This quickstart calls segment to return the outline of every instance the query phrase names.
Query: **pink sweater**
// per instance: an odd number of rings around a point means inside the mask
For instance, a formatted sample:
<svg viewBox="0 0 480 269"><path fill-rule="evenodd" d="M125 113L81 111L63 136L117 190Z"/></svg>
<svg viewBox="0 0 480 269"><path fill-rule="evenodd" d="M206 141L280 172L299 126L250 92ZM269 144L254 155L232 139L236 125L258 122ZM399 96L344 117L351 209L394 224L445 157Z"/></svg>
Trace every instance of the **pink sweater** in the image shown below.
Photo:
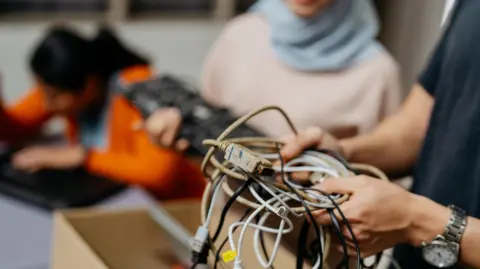
<svg viewBox="0 0 480 269"><path fill-rule="evenodd" d="M236 18L227 25L207 56L202 79L202 95L212 104L229 108L235 114L239 116L266 105L276 105L282 107L292 119L297 128L302 129L315 124L341 138L352 136L370 130L384 117L397 109L401 101L399 69L397 64L389 54L385 53L379 55L375 58L341 72L323 73L305 73L294 70L281 63L275 56L269 42L269 26L258 14L246 14ZM291 132L282 118L273 112L258 116L251 121L251 125L270 136L281 136Z"/></svg>

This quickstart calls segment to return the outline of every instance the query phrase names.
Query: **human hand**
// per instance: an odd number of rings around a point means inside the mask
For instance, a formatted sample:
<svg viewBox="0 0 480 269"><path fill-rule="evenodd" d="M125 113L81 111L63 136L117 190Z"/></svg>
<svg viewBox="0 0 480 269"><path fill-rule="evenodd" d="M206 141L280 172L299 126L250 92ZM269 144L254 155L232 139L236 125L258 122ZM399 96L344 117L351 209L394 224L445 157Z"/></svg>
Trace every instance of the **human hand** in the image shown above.
<svg viewBox="0 0 480 269"><path fill-rule="evenodd" d="M185 139L181 139L177 140L178 133L181 127L182 120L180 112L177 108L167 108L158 110L150 115L146 121L144 122L143 127L149 135L153 143L160 147L166 148L173 149L180 152L184 152L189 146L189 142Z"/></svg>
<svg viewBox="0 0 480 269"><path fill-rule="evenodd" d="M34 146L22 150L15 154L12 159L12 164L15 168L31 172L35 172L42 169L64 169L75 168L81 166L85 160L86 154L85 149L81 146Z"/></svg>
<svg viewBox="0 0 480 269"><path fill-rule="evenodd" d="M285 144L281 151L281 155L284 160L287 161L296 157L306 150L310 148L319 148L328 149L336 152L342 154L342 150L339 141L334 137L330 134L317 127L309 127L295 135L291 135L287 137L282 139ZM305 182L309 181L311 177L311 173L307 172L296 172L291 174L292 178L299 182ZM276 164L278 165L278 161Z"/></svg>
<svg viewBox="0 0 480 269"><path fill-rule="evenodd" d="M342 149L339 140L334 137L330 134L324 131L318 127L310 127L296 134L284 139L286 145L282 148L281 153L282 157L287 160L291 159L301 154L305 150L313 147L316 148L322 148L331 150L343 154Z"/></svg>
<svg viewBox="0 0 480 269"><path fill-rule="evenodd" d="M439 209L438 205L425 198L413 194L392 183L364 176L358 176L350 178L328 180L316 187L327 193L350 194L350 199L340 206L343 213L349 221L360 248L362 257L374 255L399 243L409 243L418 247L424 241L432 240L437 234L442 234L448 219L449 211ZM435 216L444 222L440 221L432 222L429 232L421 231L415 228L415 221L424 221L424 212L436 212ZM330 225L332 221L327 211L322 210L313 213L317 222L322 225ZM342 224L342 233L348 241L348 253L352 256L356 255L356 251L352 242L352 238L346 226ZM335 210L336 217L341 220L341 215ZM432 208L432 203L437 206ZM340 250L342 246L337 246Z"/></svg>

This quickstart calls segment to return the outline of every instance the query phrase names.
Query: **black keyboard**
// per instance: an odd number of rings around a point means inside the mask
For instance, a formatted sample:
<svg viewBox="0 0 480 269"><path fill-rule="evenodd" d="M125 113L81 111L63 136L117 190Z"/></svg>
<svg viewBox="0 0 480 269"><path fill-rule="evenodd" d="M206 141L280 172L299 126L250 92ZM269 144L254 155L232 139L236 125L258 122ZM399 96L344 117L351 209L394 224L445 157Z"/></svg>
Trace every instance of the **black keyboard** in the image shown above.
<svg viewBox="0 0 480 269"><path fill-rule="evenodd" d="M25 186L32 187L38 186L38 181L39 183L38 176L34 174L22 171L14 168L11 164L7 163L2 165L0 174L1 173L5 177L10 179L14 179L17 183Z"/></svg>
<svg viewBox="0 0 480 269"><path fill-rule="evenodd" d="M0 193L7 195L20 200L49 210L85 206L94 204L122 190L126 186L118 182L89 174L82 169L61 171L57 170L44 170L33 173L29 173L16 169L8 162L4 162L0 164Z"/></svg>
<svg viewBox="0 0 480 269"><path fill-rule="evenodd" d="M205 139L215 139L229 126L238 119L226 109L214 107L205 102L200 95L197 94L198 91L174 77L169 75L163 75L152 80L133 84L123 89L126 97L133 106L141 112L142 116L146 119L155 111L160 108L173 107L179 108L182 115L182 126L180 132L179 137L189 140L191 147L190 153L204 155L209 151L201 142ZM229 137L260 137L264 136L262 133L246 125L242 125L233 132Z"/></svg>

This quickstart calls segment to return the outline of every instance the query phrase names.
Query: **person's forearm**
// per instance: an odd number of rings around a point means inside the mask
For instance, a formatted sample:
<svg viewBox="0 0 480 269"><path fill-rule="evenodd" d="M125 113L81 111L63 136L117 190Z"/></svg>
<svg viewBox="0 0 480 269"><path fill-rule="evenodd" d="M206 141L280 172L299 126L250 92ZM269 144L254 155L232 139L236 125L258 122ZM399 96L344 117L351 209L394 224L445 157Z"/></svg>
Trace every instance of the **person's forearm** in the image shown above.
<svg viewBox="0 0 480 269"><path fill-rule="evenodd" d="M450 209L444 206L438 204L424 197L417 196L413 199L412 210L412 220L413 220L408 233L410 244L418 247L423 242L429 242L437 236L435 235L443 234L451 213ZM467 266L469 268L480 268L480 256L478 252L480 248L480 220L470 217L467 219L467 226L460 243L460 263Z"/></svg>
<svg viewBox="0 0 480 269"><path fill-rule="evenodd" d="M409 135L404 135L407 131L402 129L402 121L397 114L387 119L372 132L367 134L351 138L345 139L340 142L343 153L348 161L354 163L364 163L373 165L390 175L395 176L401 176L409 172L415 161L421 145L421 141Z"/></svg>
<svg viewBox="0 0 480 269"><path fill-rule="evenodd" d="M470 217L469 217L467 221L467 227L460 245L460 249L461 263L466 265L472 268L480 268L480 255L477 254L480 248L480 220Z"/></svg>
<svg viewBox="0 0 480 269"><path fill-rule="evenodd" d="M393 176L400 176L409 171L415 162L424 139L434 102L432 97L425 91L421 85L416 84L399 111L394 114L383 121L375 130L370 133L341 141L343 152L348 161L352 162L365 163L373 165Z"/></svg>

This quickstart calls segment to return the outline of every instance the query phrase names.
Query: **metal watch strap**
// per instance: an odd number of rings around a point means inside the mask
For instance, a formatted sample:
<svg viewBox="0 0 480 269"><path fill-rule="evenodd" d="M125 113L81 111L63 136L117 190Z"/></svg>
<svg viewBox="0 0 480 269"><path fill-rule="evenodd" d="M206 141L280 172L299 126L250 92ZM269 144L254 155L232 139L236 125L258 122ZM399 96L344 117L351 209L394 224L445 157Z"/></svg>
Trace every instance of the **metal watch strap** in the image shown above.
<svg viewBox="0 0 480 269"><path fill-rule="evenodd" d="M459 244L465 230L467 223L467 216L465 211L453 205L450 205L451 213L449 220L444 232L444 236L447 242L451 242L454 243Z"/></svg>

